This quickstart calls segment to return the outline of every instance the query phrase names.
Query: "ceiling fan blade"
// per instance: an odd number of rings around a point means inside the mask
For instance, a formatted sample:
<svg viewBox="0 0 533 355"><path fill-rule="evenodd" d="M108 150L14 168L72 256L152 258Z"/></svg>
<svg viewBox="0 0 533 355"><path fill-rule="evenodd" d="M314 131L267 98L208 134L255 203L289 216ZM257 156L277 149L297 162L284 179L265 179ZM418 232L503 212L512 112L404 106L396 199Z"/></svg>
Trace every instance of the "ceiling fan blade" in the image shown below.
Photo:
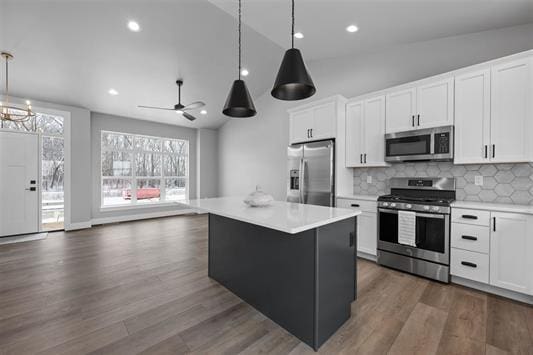
<svg viewBox="0 0 533 355"><path fill-rule="evenodd" d="M200 108L205 106L205 103L201 101L197 101L192 103L188 105L187 105L182 109L186 110L191 110Z"/></svg>
<svg viewBox="0 0 533 355"><path fill-rule="evenodd" d="M173 108L162 108L160 107L146 106L139 105L136 107L141 108L155 109L171 111L175 111L175 109Z"/></svg>
<svg viewBox="0 0 533 355"><path fill-rule="evenodd" d="M193 116L185 112L184 111L182 115L187 119L191 121L197 120L195 119L197 118Z"/></svg>

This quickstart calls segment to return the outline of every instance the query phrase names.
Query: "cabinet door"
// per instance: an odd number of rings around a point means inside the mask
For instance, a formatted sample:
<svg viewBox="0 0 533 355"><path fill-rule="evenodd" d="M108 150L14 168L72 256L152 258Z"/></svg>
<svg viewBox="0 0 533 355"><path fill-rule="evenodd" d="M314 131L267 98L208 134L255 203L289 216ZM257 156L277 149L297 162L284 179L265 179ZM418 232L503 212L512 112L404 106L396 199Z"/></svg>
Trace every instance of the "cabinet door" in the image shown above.
<svg viewBox="0 0 533 355"><path fill-rule="evenodd" d="M491 141L493 150L491 156L493 162L521 162L529 160L529 146L532 135L532 123L533 119L531 106L533 99L531 73L531 59L523 59L492 67L491 118Z"/></svg>
<svg viewBox="0 0 533 355"><path fill-rule="evenodd" d="M293 143L304 142L310 140L308 136L308 130L312 129L313 123L313 110L305 110L303 111L295 112L290 115L290 142Z"/></svg>
<svg viewBox="0 0 533 355"><path fill-rule="evenodd" d="M459 164L467 164L489 162L490 132L490 69L484 70L465 74L455 77L455 152L454 163Z"/></svg>
<svg viewBox="0 0 533 355"><path fill-rule="evenodd" d="M490 284L499 287L523 293L533 294L533 257L533 245L531 216L519 214L492 212L492 226L490 252Z"/></svg>
<svg viewBox="0 0 533 355"><path fill-rule="evenodd" d="M363 133L363 124L364 104L362 100L358 102L348 103L346 106L346 167L355 167L363 165L362 158L363 150L362 152L364 134Z"/></svg>
<svg viewBox="0 0 533 355"><path fill-rule="evenodd" d="M385 146L384 138L385 130L385 96L380 96L378 97L366 100L364 106L364 118L363 129L364 139L362 139L364 145L363 154L366 154L364 161L366 166L384 166Z"/></svg>
<svg viewBox="0 0 533 355"><path fill-rule="evenodd" d="M335 103L331 102L321 105L317 106L313 108L313 117L314 117L312 129L312 140L324 139L329 138L335 138L336 134L336 107Z"/></svg>
<svg viewBox="0 0 533 355"><path fill-rule="evenodd" d="M361 252L375 256L377 255L377 214L375 213L364 212L357 217L358 225L357 246L357 250Z"/></svg>
<svg viewBox="0 0 533 355"><path fill-rule="evenodd" d="M386 133L389 133L416 129L414 125L413 117L416 113L416 89L414 88L391 93L386 96Z"/></svg>
<svg viewBox="0 0 533 355"><path fill-rule="evenodd" d="M439 81L420 86L417 89L417 94L416 98L417 106L417 118L415 124L418 128L427 128L448 125L453 125L454 117L453 109L454 107L453 101L454 83L453 77L448 79Z"/></svg>

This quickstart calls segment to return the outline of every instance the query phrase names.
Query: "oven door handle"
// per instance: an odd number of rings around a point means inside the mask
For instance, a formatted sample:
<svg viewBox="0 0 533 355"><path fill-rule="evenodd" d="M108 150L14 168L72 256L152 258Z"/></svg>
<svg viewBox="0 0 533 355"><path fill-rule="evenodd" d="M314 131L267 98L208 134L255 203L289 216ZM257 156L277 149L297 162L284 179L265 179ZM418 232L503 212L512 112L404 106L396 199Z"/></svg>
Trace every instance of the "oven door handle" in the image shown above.
<svg viewBox="0 0 533 355"><path fill-rule="evenodd" d="M444 219L445 217L445 215L441 214L437 214L425 213L415 212L416 217L422 217L436 219ZM379 207L378 212L382 213L397 214L398 214L398 210L394 210L380 208Z"/></svg>

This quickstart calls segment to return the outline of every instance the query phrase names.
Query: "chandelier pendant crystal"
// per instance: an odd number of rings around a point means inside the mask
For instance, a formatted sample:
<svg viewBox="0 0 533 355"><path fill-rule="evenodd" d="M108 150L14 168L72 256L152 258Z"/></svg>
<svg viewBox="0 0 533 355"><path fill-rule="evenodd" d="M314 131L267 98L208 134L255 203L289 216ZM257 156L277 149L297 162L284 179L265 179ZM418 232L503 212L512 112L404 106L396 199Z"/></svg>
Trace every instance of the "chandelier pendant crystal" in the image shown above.
<svg viewBox="0 0 533 355"><path fill-rule="evenodd" d="M13 60L13 56L10 53L2 52L1 55L5 60L5 94L4 92L5 101L0 103L0 120L4 121L21 122L25 121L36 116L32 109L30 101L26 101L26 106L27 107L23 108L10 104L9 95L9 60Z"/></svg>

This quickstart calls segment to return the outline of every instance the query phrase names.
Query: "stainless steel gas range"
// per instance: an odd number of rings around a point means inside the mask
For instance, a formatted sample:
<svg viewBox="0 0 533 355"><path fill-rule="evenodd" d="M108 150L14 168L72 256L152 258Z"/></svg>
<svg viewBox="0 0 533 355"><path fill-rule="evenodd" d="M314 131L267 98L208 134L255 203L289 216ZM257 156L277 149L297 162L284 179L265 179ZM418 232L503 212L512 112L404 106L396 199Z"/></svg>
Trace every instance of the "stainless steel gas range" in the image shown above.
<svg viewBox="0 0 533 355"><path fill-rule="evenodd" d="M378 200L378 239L377 262L382 265L447 283L449 282L450 248L450 225L451 203L456 199L455 180L451 178L426 177L422 178L394 178L390 179L391 194L380 196Z"/></svg>

